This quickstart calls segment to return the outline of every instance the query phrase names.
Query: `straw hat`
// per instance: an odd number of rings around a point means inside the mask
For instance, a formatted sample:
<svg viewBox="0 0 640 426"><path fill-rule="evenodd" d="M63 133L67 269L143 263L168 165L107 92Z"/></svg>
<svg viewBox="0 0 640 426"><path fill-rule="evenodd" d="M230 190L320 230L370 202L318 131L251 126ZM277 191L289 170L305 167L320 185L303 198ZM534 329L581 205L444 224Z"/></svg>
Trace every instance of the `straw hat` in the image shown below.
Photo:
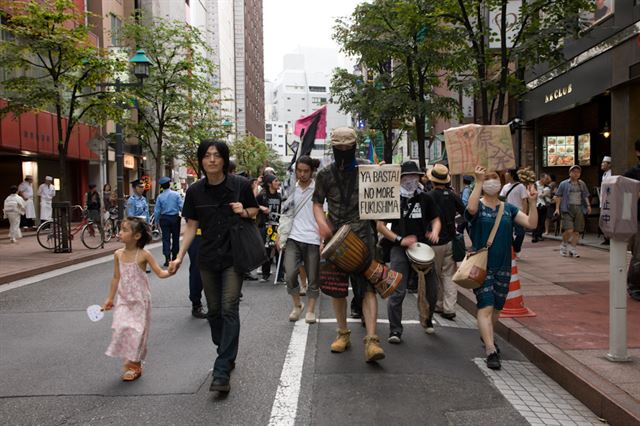
<svg viewBox="0 0 640 426"><path fill-rule="evenodd" d="M429 180L435 183L444 184L449 183L451 179L449 173L449 171L447 167L441 164L436 164L432 169L428 171L427 176Z"/></svg>

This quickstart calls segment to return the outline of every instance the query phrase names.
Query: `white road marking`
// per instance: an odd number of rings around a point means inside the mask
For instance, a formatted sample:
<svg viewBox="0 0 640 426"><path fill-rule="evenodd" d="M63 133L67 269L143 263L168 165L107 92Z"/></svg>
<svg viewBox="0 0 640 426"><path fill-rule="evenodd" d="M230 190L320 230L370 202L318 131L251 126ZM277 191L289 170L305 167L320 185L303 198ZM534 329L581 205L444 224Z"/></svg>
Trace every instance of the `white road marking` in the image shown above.
<svg viewBox="0 0 640 426"><path fill-rule="evenodd" d="M0 293L8 291L28 285L36 283L79 270L111 261L113 261L113 253L99 258L54 270L9 283L0 285ZM161 246L162 242L147 245L145 249L153 249Z"/></svg>
<svg viewBox="0 0 640 426"><path fill-rule="evenodd" d="M309 325L303 320L299 320L294 325L289 345L283 366L275 399L272 408L269 426L293 426L295 423L301 386L301 380L306 348Z"/></svg>
<svg viewBox="0 0 640 426"><path fill-rule="evenodd" d="M318 319L317 322L322 323L337 323L337 319L333 318L326 318L324 319ZM417 320L404 320L403 319L402 324L419 324L421 323ZM359 323L362 321L359 319L351 318L347 318L347 323ZM381 324L388 324L390 320L386 319L377 319L376 323Z"/></svg>

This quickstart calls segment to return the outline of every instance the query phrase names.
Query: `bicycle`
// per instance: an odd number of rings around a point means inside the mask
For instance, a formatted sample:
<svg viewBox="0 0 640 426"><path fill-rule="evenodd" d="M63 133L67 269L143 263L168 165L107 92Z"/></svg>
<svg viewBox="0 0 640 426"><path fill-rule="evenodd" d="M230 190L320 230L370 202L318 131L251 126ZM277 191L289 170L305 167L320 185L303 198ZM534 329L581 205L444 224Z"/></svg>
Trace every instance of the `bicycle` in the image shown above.
<svg viewBox="0 0 640 426"><path fill-rule="evenodd" d="M80 238L85 247L92 249L96 249L103 246L104 243L111 239L113 235L111 231L104 231L105 236L102 236L97 225L96 225L87 217L87 211L78 205L74 205L71 210L77 209L81 211L82 219L80 223L72 227L69 237L71 241L77 233L80 233ZM54 250L53 221L46 221L39 226L36 233L38 243L44 248L48 250Z"/></svg>
<svg viewBox="0 0 640 426"><path fill-rule="evenodd" d="M118 218L118 208L114 206L110 208L108 212L108 216L104 220L104 224L105 242L110 241L115 235L116 241L119 241L118 234L120 225L120 221Z"/></svg>

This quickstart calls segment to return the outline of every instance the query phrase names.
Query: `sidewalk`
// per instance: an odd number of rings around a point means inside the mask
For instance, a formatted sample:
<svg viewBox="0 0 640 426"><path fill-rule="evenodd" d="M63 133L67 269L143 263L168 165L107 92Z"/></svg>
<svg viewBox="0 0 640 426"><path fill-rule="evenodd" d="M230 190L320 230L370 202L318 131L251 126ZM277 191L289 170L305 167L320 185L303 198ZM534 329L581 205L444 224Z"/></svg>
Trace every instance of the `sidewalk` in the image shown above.
<svg viewBox="0 0 640 426"><path fill-rule="evenodd" d="M524 297L525 306L537 313L535 317L499 320L498 333L521 351L535 364L591 409L594 413L612 424L630 425L640 424L640 303L627 297L627 333L630 362L622 363L609 362L606 358L609 344L609 254L605 246L594 247L584 246L577 247L581 257L577 259L561 257L559 253L560 242L547 239L534 245L528 236L517 264ZM459 288L458 303L475 315L475 297L471 291Z"/></svg>
<svg viewBox="0 0 640 426"><path fill-rule="evenodd" d="M38 243L34 232L29 232L15 244L11 244L8 238L0 238L0 284L3 284L54 270L111 254L123 245L114 238L101 249L89 249L84 246L77 235L72 242L72 253L57 253L44 249Z"/></svg>

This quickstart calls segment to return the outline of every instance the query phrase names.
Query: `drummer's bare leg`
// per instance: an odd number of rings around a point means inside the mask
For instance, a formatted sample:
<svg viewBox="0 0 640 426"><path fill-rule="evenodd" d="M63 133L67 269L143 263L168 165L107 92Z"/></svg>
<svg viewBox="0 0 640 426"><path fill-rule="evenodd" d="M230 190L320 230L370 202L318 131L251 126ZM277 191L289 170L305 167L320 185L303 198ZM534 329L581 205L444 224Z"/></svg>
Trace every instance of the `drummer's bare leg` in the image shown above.
<svg viewBox="0 0 640 426"><path fill-rule="evenodd" d="M377 305L376 292L366 291L365 290L362 305L363 314L365 319L366 329L368 336L376 335Z"/></svg>
<svg viewBox="0 0 640 426"><path fill-rule="evenodd" d="M347 298L332 298L332 303L335 315L336 315L337 324L339 329L347 329Z"/></svg>

